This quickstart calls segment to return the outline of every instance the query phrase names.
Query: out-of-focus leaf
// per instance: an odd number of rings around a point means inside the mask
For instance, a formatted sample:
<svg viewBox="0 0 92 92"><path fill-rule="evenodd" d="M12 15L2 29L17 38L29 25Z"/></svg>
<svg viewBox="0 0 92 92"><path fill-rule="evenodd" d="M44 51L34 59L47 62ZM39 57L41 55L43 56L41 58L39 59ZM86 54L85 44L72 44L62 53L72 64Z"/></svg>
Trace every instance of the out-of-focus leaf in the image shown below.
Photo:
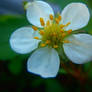
<svg viewBox="0 0 92 92"><path fill-rule="evenodd" d="M84 68L85 72L89 75L87 76L92 79L92 62L91 62L84 64Z"/></svg>
<svg viewBox="0 0 92 92"><path fill-rule="evenodd" d="M59 74L67 74L67 72L62 68L60 69L59 70Z"/></svg>
<svg viewBox="0 0 92 92"><path fill-rule="evenodd" d="M37 76L36 75L37 79L36 77L32 84L33 87L37 87L41 85L42 84L44 79Z"/></svg>
<svg viewBox="0 0 92 92"><path fill-rule="evenodd" d="M58 81L53 79L49 79L47 80L46 81L46 92L65 92L64 86L63 88Z"/></svg>
<svg viewBox="0 0 92 92"><path fill-rule="evenodd" d="M17 74L21 73L23 65L23 63L22 59L21 59L18 57L17 57L13 59L9 62L8 67L9 71L13 74L17 75Z"/></svg>
<svg viewBox="0 0 92 92"><path fill-rule="evenodd" d="M28 2L27 1L23 1L23 6L26 11L26 5Z"/></svg>
<svg viewBox="0 0 92 92"><path fill-rule="evenodd" d="M67 4L75 2L80 2L87 3L87 0L48 0L46 1L51 2L57 4L61 7L62 10Z"/></svg>
<svg viewBox="0 0 92 92"><path fill-rule="evenodd" d="M23 5L25 6L28 2L27 1L23 1Z"/></svg>
<svg viewBox="0 0 92 92"><path fill-rule="evenodd" d="M14 53L10 47L9 40L12 33L13 32L18 28L23 26L27 26L28 24L27 19L25 17L17 15L15 16L7 16L9 15L5 16L1 15L3 16L0 16L0 60L3 60L10 59L17 55L16 53L15 55L15 51Z"/></svg>
<svg viewBox="0 0 92 92"><path fill-rule="evenodd" d="M92 7L92 0L85 0L89 2L88 3L91 9Z"/></svg>
<svg viewBox="0 0 92 92"><path fill-rule="evenodd" d="M88 25L86 29L87 31L88 29L88 33L91 34L92 34L92 19L91 17Z"/></svg>

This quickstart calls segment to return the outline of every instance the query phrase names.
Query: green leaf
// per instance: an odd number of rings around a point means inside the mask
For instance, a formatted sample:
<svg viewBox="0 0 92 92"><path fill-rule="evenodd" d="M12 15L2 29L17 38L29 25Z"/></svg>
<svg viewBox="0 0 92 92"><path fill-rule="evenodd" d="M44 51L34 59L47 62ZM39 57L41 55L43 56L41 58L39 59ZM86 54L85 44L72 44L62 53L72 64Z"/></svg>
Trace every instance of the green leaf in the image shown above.
<svg viewBox="0 0 92 92"><path fill-rule="evenodd" d="M60 69L59 70L59 74L67 74L67 72L62 68Z"/></svg>
<svg viewBox="0 0 92 92"><path fill-rule="evenodd" d="M25 6L28 2L27 1L23 1L23 5Z"/></svg>
<svg viewBox="0 0 92 92"><path fill-rule="evenodd" d="M88 25L86 29L87 31L88 29L88 33L91 34L92 34L92 19L91 17Z"/></svg>
<svg viewBox="0 0 92 92"><path fill-rule="evenodd" d="M27 20L24 16L20 15L22 16L18 15L14 16L4 15L0 15L0 52L1 52L0 56L0 60L3 60L10 59L16 56L17 55L10 47L9 40L12 33L13 32L18 28L23 26L27 26L28 24Z"/></svg>
<svg viewBox="0 0 92 92"><path fill-rule="evenodd" d="M46 81L46 92L64 92L65 91L64 87L62 87L58 81L53 79L49 79L47 80Z"/></svg>
<svg viewBox="0 0 92 92"><path fill-rule="evenodd" d="M21 73L22 71L23 64L23 60L19 57L16 57L10 61L8 65L8 68L11 73L15 75L17 75Z"/></svg>
<svg viewBox="0 0 92 92"><path fill-rule="evenodd" d="M92 0L87 0L90 7L91 9L92 7Z"/></svg>
<svg viewBox="0 0 92 92"><path fill-rule="evenodd" d="M84 70L88 75L89 78L92 79L92 62L90 62L85 64L84 65Z"/></svg>
<svg viewBox="0 0 92 92"><path fill-rule="evenodd" d="M62 10L66 5L68 5L69 3L78 2L87 3L87 0L48 0L46 1L54 3L58 5L59 5Z"/></svg>
<svg viewBox="0 0 92 92"><path fill-rule="evenodd" d="M26 10L26 6L28 2L27 1L23 1L23 6L25 11Z"/></svg>

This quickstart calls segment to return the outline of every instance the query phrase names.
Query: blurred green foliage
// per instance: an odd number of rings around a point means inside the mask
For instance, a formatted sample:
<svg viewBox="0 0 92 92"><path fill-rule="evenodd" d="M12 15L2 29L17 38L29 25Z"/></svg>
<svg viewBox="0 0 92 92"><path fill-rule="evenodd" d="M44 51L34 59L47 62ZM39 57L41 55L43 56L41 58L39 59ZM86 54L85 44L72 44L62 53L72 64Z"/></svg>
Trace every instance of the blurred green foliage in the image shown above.
<svg viewBox="0 0 92 92"><path fill-rule="evenodd" d="M46 1L51 2L60 6L61 10L62 9L68 4L74 2L82 2L87 4L88 3L87 0L48 0Z"/></svg>
<svg viewBox="0 0 92 92"><path fill-rule="evenodd" d="M62 92L63 91L64 92L65 90L63 86L61 86L59 82L55 80L49 80L47 81L46 82L46 92ZM54 85L53 86L53 84L54 84Z"/></svg>
<svg viewBox="0 0 92 92"><path fill-rule="evenodd" d="M23 62L23 60L19 57L18 57L11 59L11 60L8 65L8 68L12 74L17 75L21 73L22 72Z"/></svg>
<svg viewBox="0 0 92 92"><path fill-rule="evenodd" d="M89 63L84 64L84 72L85 70L87 74L92 81L92 63L89 62Z"/></svg>

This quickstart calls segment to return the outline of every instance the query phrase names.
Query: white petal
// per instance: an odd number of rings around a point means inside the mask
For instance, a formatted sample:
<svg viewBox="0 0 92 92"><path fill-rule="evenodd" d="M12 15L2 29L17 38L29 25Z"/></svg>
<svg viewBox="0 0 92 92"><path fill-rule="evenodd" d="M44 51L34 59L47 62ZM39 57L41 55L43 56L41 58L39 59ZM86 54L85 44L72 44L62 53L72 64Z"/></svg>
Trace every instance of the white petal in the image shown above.
<svg viewBox="0 0 92 92"><path fill-rule="evenodd" d="M57 52L52 48L44 47L46 48L41 48L34 52L31 56L28 61L27 66L28 71L41 76L42 77L46 78L51 77L55 77L57 75L59 68L60 62L59 57Z"/></svg>
<svg viewBox="0 0 92 92"><path fill-rule="evenodd" d="M71 40L71 43L68 43L63 45L65 53L71 61L77 64L83 64L84 63L92 60L92 36L87 34L76 34L78 35L73 35L67 38L70 42Z"/></svg>
<svg viewBox="0 0 92 92"><path fill-rule="evenodd" d="M28 53L37 48L38 44L40 40L33 39L35 35L36 36L39 36L37 32L33 31L34 30L30 27L23 27L18 29L11 35L10 42L11 47L15 52L19 53L24 54Z"/></svg>
<svg viewBox="0 0 92 92"><path fill-rule="evenodd" d="M62 18L62 22L63 24L67 24L68 22L72 22L71 23L66 29L66 30L73 29L71 30L76 30L81 28L87 25L90 18L89 10L88 9L86 5L82 3L71 3L65 7L61 14Z"/></svg>
<svg viewBox="0 0 92 92"><path fill-rule="evenodd" d="M54 13L52 9L46 2L40 1L35 1L31 3L30 3L29 7L27 9L27 18L29 22L38 27L41 27L40 22L40 17L42 17L43 18L45 22L49 19L49 15L51 14L54 15Z"/></svg>

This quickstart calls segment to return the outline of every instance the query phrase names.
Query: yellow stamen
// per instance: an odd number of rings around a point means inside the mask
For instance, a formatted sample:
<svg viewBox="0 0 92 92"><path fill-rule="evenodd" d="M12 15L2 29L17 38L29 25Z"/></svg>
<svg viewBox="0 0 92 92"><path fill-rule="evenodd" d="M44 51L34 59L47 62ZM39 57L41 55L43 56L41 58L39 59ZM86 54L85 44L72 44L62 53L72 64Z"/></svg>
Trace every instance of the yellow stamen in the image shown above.
<svg viewBox="0 0 92 92"><path fill-rule="evenodd" d="M62 37L65 37L67 35L64 33L62 33Z"/></svg>
<svg viewBox="0 0 92 92"><path fill-rule="evenodd" d="M34 39L39 39L39 37L34 37Z"/></svg>
<svg viewBox="0 0 92 92"><path fill-rule="evenodd" d="M40 35L44 35L44 30L40 30L39 34L40 32Z"/></svg>
<svg viewBox="0 0 92 92"><path fill-rule="evenodd" d="M66 32L69 34L71 34L72 30L73 29L71 29Z"/></svg>
<svg viewBox="0 0 92 92"><path fill-rule="evenodd" d="M66 27L70 25L72 23L68 22L65 26Z"/></svg>
<svg viewBox="0 0 92 92"><path fill-rule="evenodd" d="M51 42L52 41L48 40L47 39L46 44L50 44Z"/></svg>
<svg viewBox="0 0 92 92"><path fill-rule="evenodd" d="M35 32L36 31L39 29L35 26L32 26L32 28Z"/></svg>
<svg viewBox="0 0 92 92"><path fill-rule="evenodd" d="M60 27L61 29L66 26L62 24L60 24Z"/></svg>
<svg viewBox="0 0 92 92"><path fill-rule="evenodd" d="M45 24L44 20L45 19L41 18L40 19L41 26L44 26Z"/></svg>
<svg viewBox="0 0 92 92"><path fill-rule="evenodd" d="M49 26L50 25L50 21L49 20L46 22L46 26Z"/></svg>
<svg viewBox="0 0 92 92"><path fill-rule="evenodd" d="M45 44L41 44L41 47L45 47L47 45Z"/></svg>
<svg viewBox="0 0 92 92"><path fill-rule="evenodd" d="M53 15L51 13L49 17L50 17L50 20L53 20Z"/></svg>
<svg viewBox="0 0 92 92"><path fill-rule="evenodd" d="M65 40L62 42L66 43L70 43L70 41L69 40Z"/></svg>
<svg viewBox="0 0 92 92"><path fill-rule="evenodd" d="M41 38L35 37L33 38L41 40L40 47L51 46L51 47L56 49L60 47L59 46L63 44L64 43L69 43L71 42L66 39L65 38L69 35L71 35L69 34L73 31L71 29L67 31L65 30L67 29L63 29L66 27L71 23L69 22L65 24L59 24L62 19L62 18L59 13L55 19L54 17L51 13L49 16L49 20L48 20L45 22L43 18L40 18L40 22L43 27L43 29L42 27L39 31L40 36L41 34Z"/></svg>
<svg viewBox="0 0 92 92"><path fill-rule="evenodd" d="M59 15L58 17L59 21L61 21L62 17Z"/></svg>
<svg viewBox="0 0 92 92"><path fill-rule="evenodd" d="M57 18L55 18L56 23L59 24L59 19Z"/></svg>
<svg viewBox="0 0 92 92"><path fill-rule="evenodd" d="M62 33L64 33L64 30L62 29L59 31Z"/></svg>
<svg viewBox="0 0 92 92"><path fill-rule="evenodd" d="M52 32L54 33L51 35L56 36L57 35L56 32Z"/></svg>
<svg viewBox="0 0 92 92"><path fill-rule="evenodd" d="M58 48L58 45L54 45L53 48Z"/></svg>

